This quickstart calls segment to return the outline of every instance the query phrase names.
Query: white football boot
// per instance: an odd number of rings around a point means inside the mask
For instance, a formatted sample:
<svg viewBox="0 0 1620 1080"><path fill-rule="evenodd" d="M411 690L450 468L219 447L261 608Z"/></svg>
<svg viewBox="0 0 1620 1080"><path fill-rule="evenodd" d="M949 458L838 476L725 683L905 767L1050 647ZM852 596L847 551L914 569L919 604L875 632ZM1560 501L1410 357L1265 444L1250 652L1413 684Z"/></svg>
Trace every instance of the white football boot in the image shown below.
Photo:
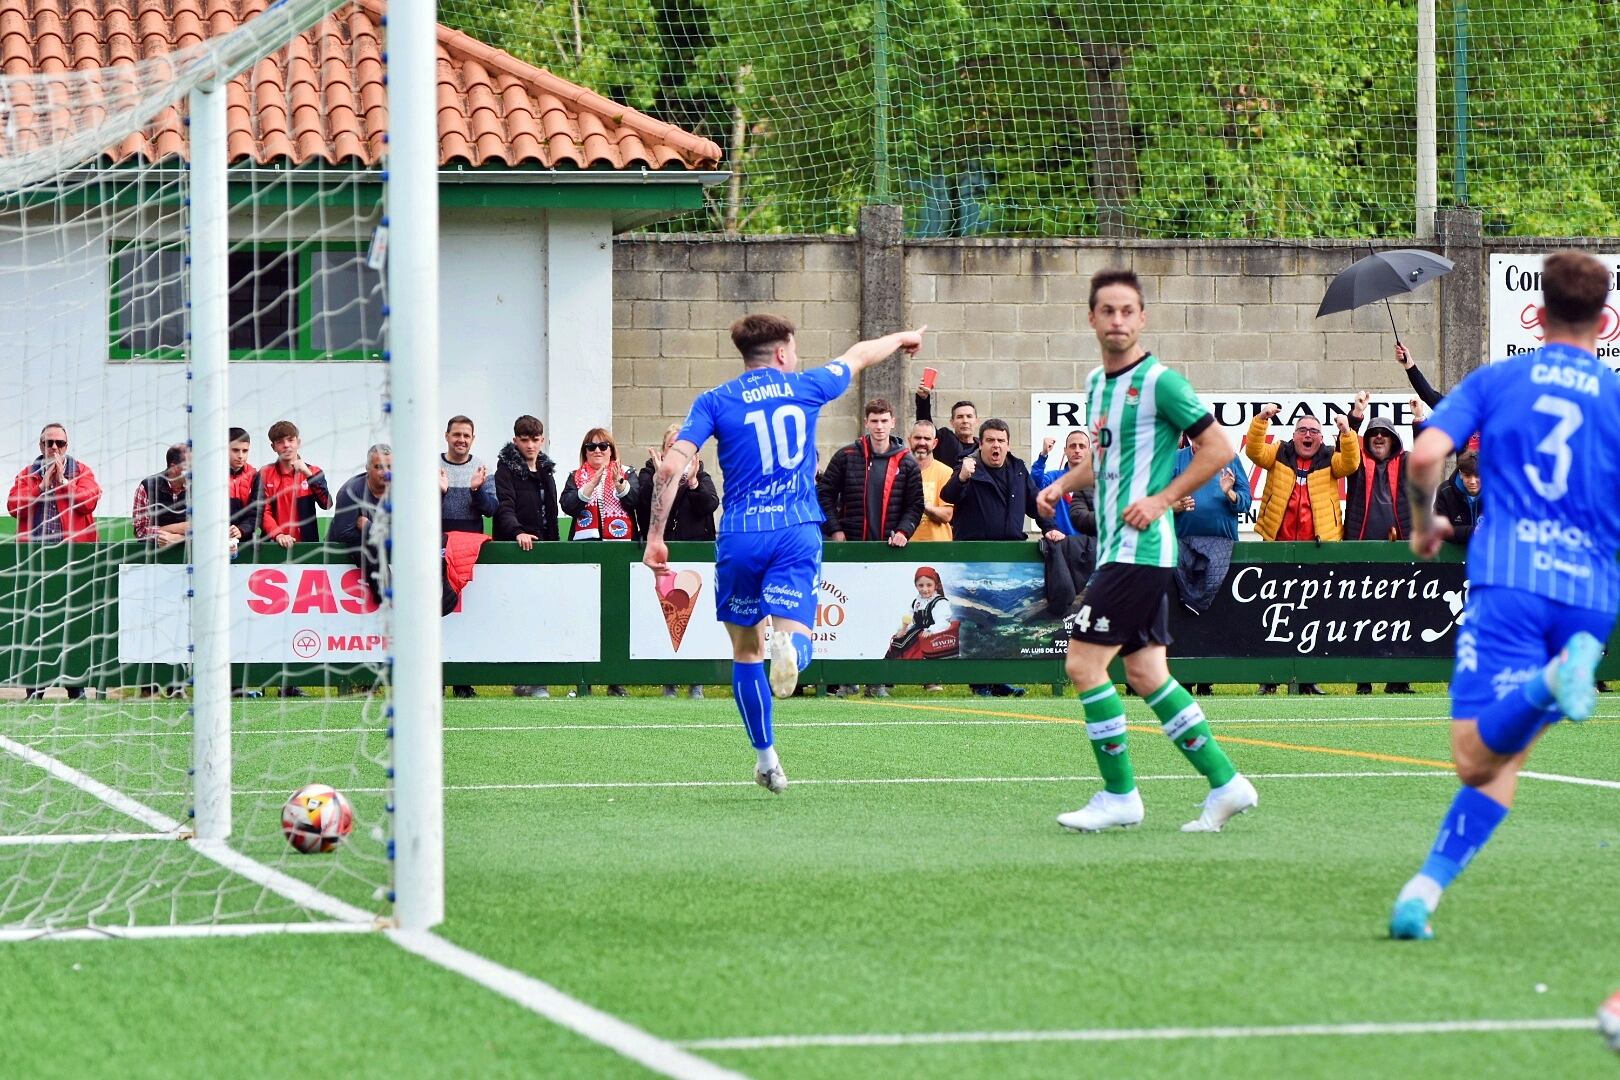
<svg viewBox="0 0 1620 1080"><path fill-rule="evenodd" d="M788 780L781 766L778 764L766 770L756 769L754 778L757 784L767 789L774 794L780 794L788 788Z"/></svg>
<svg viewBox="0 0 1620 1080"><path fill-rule="evenodd" d="M1183 825L1181 832L1220 832L1226 823L1235 816L1253 809L1258 803L1258 794L1252 783L1239 773L1225 785L1211 790L1204 803L1200 817Z"/></svg>
<svg viewBox="0 0 1620 1080"><path fill-rule="evenodd" d="M784 631L773 631L769 633L767 655L770 662L769 679L773 694L778 698L788 698L793 696L798 683L799 672L797 655L791 635Z"/></svg>
<svg viewBox="0 0 1620 1080"><path fill-rule="evenodd" d="M1126 794L1116 794L1105 791L1098 791L1084 808L1058 815L1057 822L1066 829L1079 832L1097 832L1112 828L1127 828L1136 826L1144 819L1145 813L1139 790L1135 789Z"/></svg>

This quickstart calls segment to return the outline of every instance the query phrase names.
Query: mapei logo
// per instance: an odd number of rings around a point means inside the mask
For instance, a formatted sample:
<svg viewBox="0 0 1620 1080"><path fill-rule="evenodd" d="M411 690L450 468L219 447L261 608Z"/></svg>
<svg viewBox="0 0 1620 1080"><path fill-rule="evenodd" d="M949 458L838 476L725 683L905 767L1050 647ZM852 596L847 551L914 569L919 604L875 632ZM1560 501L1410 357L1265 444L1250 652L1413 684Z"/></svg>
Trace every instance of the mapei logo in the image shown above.
<svg viewBox="0 0 1620 1080"><path fill-rule="evenodd" d="M320 635L314 630L306 628L298 631L292 639L292 648L295 655L301 659L311 659L320 653L322 644Z"/></svg>

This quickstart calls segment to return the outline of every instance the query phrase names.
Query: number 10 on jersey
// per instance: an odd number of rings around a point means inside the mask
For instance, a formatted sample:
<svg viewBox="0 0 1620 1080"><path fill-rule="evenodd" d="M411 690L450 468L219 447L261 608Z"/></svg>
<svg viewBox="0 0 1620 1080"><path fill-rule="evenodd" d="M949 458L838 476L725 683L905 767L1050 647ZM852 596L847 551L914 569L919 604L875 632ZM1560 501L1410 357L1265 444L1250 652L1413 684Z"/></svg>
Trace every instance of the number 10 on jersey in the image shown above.
<svg viewBox="0 0 1620 1080"><path fill-rule="evenodd" d="M806 449L806 418L803 410L799 405L787 404L772 410L768 422L766 412L762 409L748 411L744 416L744 421L755 429L760 455L762 473L771 474L778 467L787 470L795 469L803 460Z"/></svg>

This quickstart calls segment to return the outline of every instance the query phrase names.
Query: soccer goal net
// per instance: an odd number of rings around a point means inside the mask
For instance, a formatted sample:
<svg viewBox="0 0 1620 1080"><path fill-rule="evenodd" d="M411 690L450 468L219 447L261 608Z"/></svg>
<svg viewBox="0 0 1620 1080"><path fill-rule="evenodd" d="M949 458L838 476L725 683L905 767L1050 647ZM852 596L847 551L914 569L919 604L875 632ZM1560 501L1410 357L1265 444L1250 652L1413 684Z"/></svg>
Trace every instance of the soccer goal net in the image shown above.
<svg viewBox="0 0 1620 1080"><path fill-rule="evenodd" d="M0 76L0 352L8 363L0 394L11 476L0 578L0 939L64 932L124 935L370 927L391 911L391 709L386 557L390 415L385 339L384 80L381 9L316 0L139 8L72 9L27 1L7 12L6 35L24 34L36 71Z"/></svg>

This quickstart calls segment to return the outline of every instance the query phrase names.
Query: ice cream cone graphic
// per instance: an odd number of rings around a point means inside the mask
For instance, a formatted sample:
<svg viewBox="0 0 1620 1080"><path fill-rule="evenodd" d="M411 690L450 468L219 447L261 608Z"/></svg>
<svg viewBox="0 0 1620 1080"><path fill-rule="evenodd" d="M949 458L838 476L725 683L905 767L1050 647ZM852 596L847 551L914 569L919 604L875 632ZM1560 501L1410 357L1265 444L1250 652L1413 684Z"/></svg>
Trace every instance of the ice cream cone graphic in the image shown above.
<svg viewBox="0 0 1620 1080"><path fill-rule="evenodd" d="M692 570L660 574L655 577L655 587L672 646L678 652L703 584L702 577Z"/></svg>

